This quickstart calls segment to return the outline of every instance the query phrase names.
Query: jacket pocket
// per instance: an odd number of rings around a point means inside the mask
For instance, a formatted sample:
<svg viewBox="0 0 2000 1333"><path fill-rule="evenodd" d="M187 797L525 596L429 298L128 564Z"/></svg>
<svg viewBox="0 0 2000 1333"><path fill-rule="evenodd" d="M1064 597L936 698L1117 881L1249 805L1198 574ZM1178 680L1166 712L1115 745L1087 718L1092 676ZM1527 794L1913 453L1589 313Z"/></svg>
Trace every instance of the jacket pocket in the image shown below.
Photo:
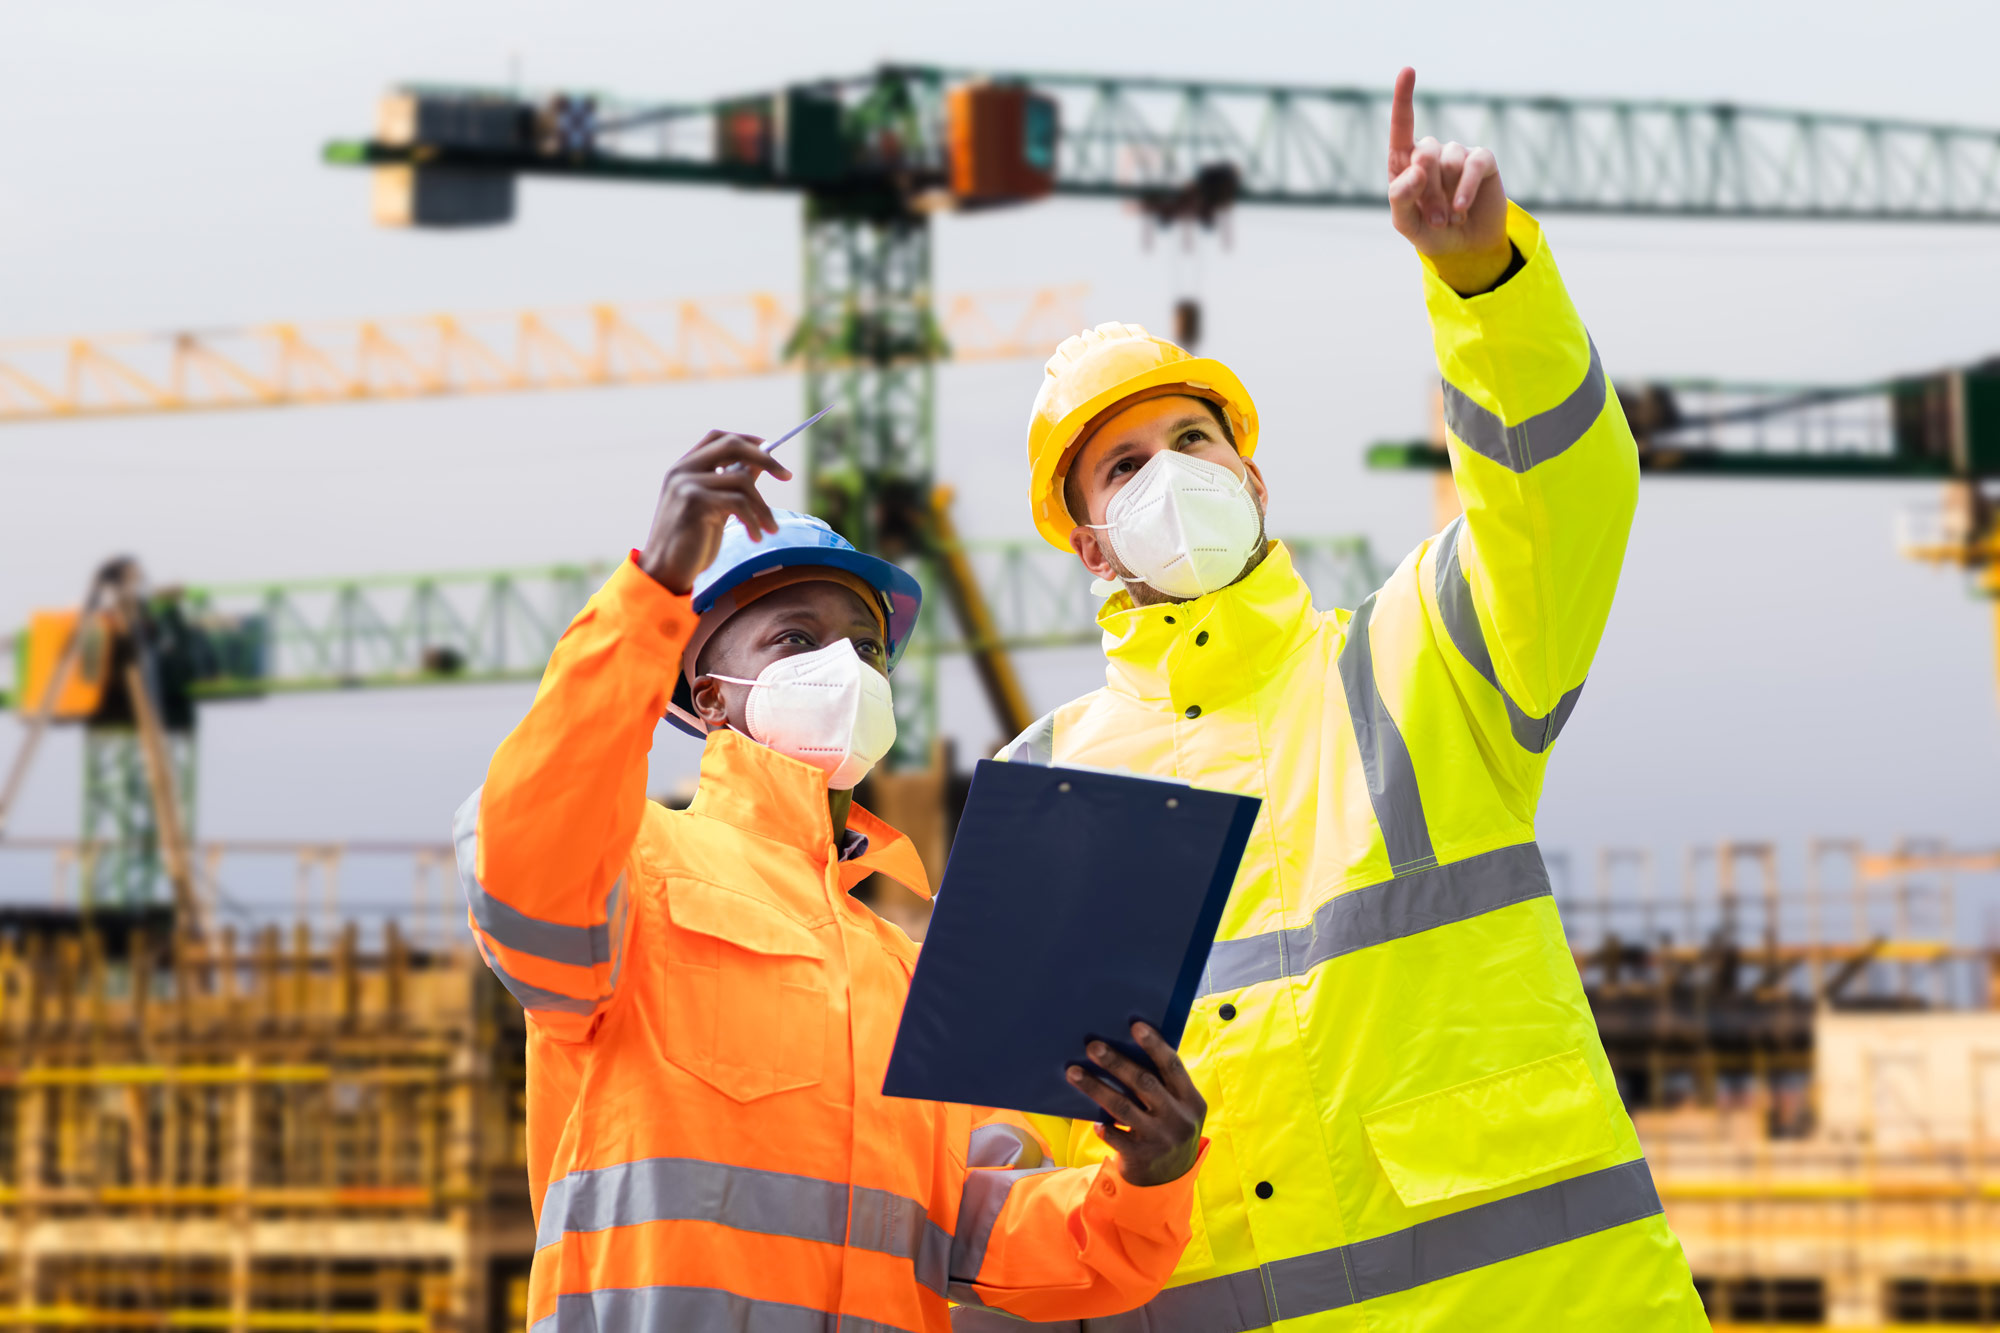
<svg viewBox="0 0 2000 1333"><path fill-rule="evenodd" d="M1580 1051L1571 1051L1365 1113L1361 1119L1373 1150L1401 1203L1413 1207L1498 1188L1610 1152L1615 1147L1611 1121L1603 1096Z"/></svg>
<svg viewBox="0 0 2000 1333"><path fill-rule="evenodd" d="M737 1102L747 1102L819 1083L823 1075L829 1007L826 951L813 932L776 908L747 895L697 881L668 881L664 888L668 933L664 955L665 1010L660 1022L667 1059Z"/></svg>

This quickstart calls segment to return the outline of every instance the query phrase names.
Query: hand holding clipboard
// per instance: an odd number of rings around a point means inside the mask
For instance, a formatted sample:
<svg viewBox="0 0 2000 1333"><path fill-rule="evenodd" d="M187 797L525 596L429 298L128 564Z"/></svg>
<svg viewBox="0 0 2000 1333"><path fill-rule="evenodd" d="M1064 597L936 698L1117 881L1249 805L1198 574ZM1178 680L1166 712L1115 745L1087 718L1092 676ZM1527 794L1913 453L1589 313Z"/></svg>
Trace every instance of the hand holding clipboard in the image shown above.
<svg viewBox="0 0 2000 1333"><path fill-rule="evenodd" d="M1152 1132L1128 1117L1162 1119L1153 1103L1200 1097L1172 1049L1181 1037L1232 882L1260 805L1258 799L1106 772L987 761L978 764L884 1083L884 1093L1112 1122ZM1081 1054L1088 1061L1082 1082L1070 1075Z"/></svg>

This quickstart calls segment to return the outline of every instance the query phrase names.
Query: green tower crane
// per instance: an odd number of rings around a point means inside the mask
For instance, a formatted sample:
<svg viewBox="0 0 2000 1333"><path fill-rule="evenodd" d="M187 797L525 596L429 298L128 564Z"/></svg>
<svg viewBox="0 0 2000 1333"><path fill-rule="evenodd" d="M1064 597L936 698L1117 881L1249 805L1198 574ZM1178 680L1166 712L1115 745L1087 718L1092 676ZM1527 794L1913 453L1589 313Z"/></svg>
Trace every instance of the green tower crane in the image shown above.
<svg viewBox="0 0 2000 1333"><path fill-rule="evenodd" d="M13 653L0 652L0 711L15 711L29 735L0 776L0 835L46 726L72 723L83 728L85 774L79 885L86 903L128 907L156 902L163 883L185 900L190 867L175 861L189 842L197 766L196 719L206 705L294 694L537 680L559 636L613 566L608 560L553 566L147 588L135 561L113 561L95 578L83 606L38 613L13 638ZM938 558L954 570L950 583L983 590L981 623L957 616L958 633L935 631L913 652L1005 662L1012 653L1095 643L1095 599L1080 565L1039 542L961 541L945 527ZM1386 575L1361 538L1287 538L1302 575L1324 605L1351 605ZM982 679L996 713L1003 707L999 681Z"/></svg>
<svg viewBox="0 0 2000 1333"><path fill-rule="evenodd" d="M704 103L657 104L568 91L530 98L513 91L409 84L382 99L373 138L327 144L326 161L376 168L376 218L390 224L443 227L498 224L513 217L515 178L524 174L785 191L804 196L804 293L796 346L805 354L807 412L835 406L807 438L805 469L811 508L862 547L911 565L930 590L946 583L933 487L935 362L944 350L932 304L930 215L941 208L984 209L1064 194L1132 200L1157 220L1211 223L1233 203L1380 208L1389 92L1091 75L997 73L890 64L876 71ZM1727 105L1423 93L1417 105L1426 132L1492 146L1506 167L1510 195L1534 210L1653 216L2000 222L2000 133ZM935 676L922 667L899 681L898 765L929 764L936 731ZM978 589L953 588L954 605L978 598Z"/></svg>

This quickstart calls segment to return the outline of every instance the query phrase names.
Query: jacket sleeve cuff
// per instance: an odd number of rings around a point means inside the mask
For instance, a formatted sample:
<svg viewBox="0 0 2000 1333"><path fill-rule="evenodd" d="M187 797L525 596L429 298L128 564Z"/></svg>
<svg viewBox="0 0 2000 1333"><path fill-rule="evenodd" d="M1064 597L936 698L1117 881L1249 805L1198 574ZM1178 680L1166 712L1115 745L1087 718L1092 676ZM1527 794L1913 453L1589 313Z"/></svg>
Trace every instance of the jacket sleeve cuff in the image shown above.
<svg viewBox="0 0 2000 1333"><path fill-rule="evenodd" d="M691 596L673 593L650 576L640 566L636 549L616 568L592 600L607 623L617 631L624 646L650 655L679 673L681 656L700 618L692 609Z"/></svg>
<svg viewBox="0 0 2000 1333"><path fill-rule="evenodd" d="M1445 382L1506 423L1519 423L1557 405L1585 378L1593 358L1585 327L1571 302L1541 227L1528 213L1509 201L1508 235L1525 262L1507 282L1477 296L1461 297L1425 263L1423 283L1438 368Z"/></svg>
<svg viewBox="0 0 2000 1333"><path fill-rule="evenodd" d="M1503 319L1536 301L1533 289L1541 287L1555 267L1540 226L1533 216L1510 199L1506 227L1508 239L1521 258L1521 265L1504 281L1486 291L1472 296L1463 296L1441 278L1431 258L1420 254L1426 303L1434 323L1453 319L1482 321Z"/></svg>
<svg viewBox="0 0 2000 1333"><path fill-rule="evenodd" d="M1136 1186L1122 1178L1115 1159L1102 1160L1097 1167L1098 1180L1092 1185L1092 1199L1121 1230L1139 1235L1170 1236L1175 1245L1174 1256L1177 1261L1180 1247L1191 1236L1191 1219L1196 1181L1209 1149L1209 1139L1202 1137L1196 1162L1180 1178L1155 1186Z"/></svg>

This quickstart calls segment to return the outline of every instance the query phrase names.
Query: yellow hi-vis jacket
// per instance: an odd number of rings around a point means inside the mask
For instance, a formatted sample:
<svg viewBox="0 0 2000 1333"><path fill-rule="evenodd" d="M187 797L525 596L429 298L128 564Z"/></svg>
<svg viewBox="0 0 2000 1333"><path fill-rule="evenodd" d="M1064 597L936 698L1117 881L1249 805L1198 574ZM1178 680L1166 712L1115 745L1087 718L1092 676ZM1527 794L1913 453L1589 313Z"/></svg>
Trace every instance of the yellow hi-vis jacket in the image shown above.
<svg viewBox="0 0 2000 1333"><path fill-rule="evenodd" d="M1635 442L1535 221L1514 208L1508 230L1526 265L1495 291L1463 299L1425 268L1462 517L1417 549L1357 611L1318 612L1282 544L1239 584L1184 604L1137 607L1121 592L1102 610L1107 686L1047 715L1004 752L1011 760L1098 765L1256 795L1264 801L1180 1049L1211 1108L1192 1240L1167 1290L1136 1313L1082 1324L1093 1333L1243 1333L1276 1325L1287 1333L1706 1329L1706 1319L1612 1078L1533 836L1546 755L1577 699L1611 604L1638 491ZM1081 1123L1057 1154L1078 1163L1105 1150ZM959 1311L959 1330L994 1327L985 1312Z"/></svg>

